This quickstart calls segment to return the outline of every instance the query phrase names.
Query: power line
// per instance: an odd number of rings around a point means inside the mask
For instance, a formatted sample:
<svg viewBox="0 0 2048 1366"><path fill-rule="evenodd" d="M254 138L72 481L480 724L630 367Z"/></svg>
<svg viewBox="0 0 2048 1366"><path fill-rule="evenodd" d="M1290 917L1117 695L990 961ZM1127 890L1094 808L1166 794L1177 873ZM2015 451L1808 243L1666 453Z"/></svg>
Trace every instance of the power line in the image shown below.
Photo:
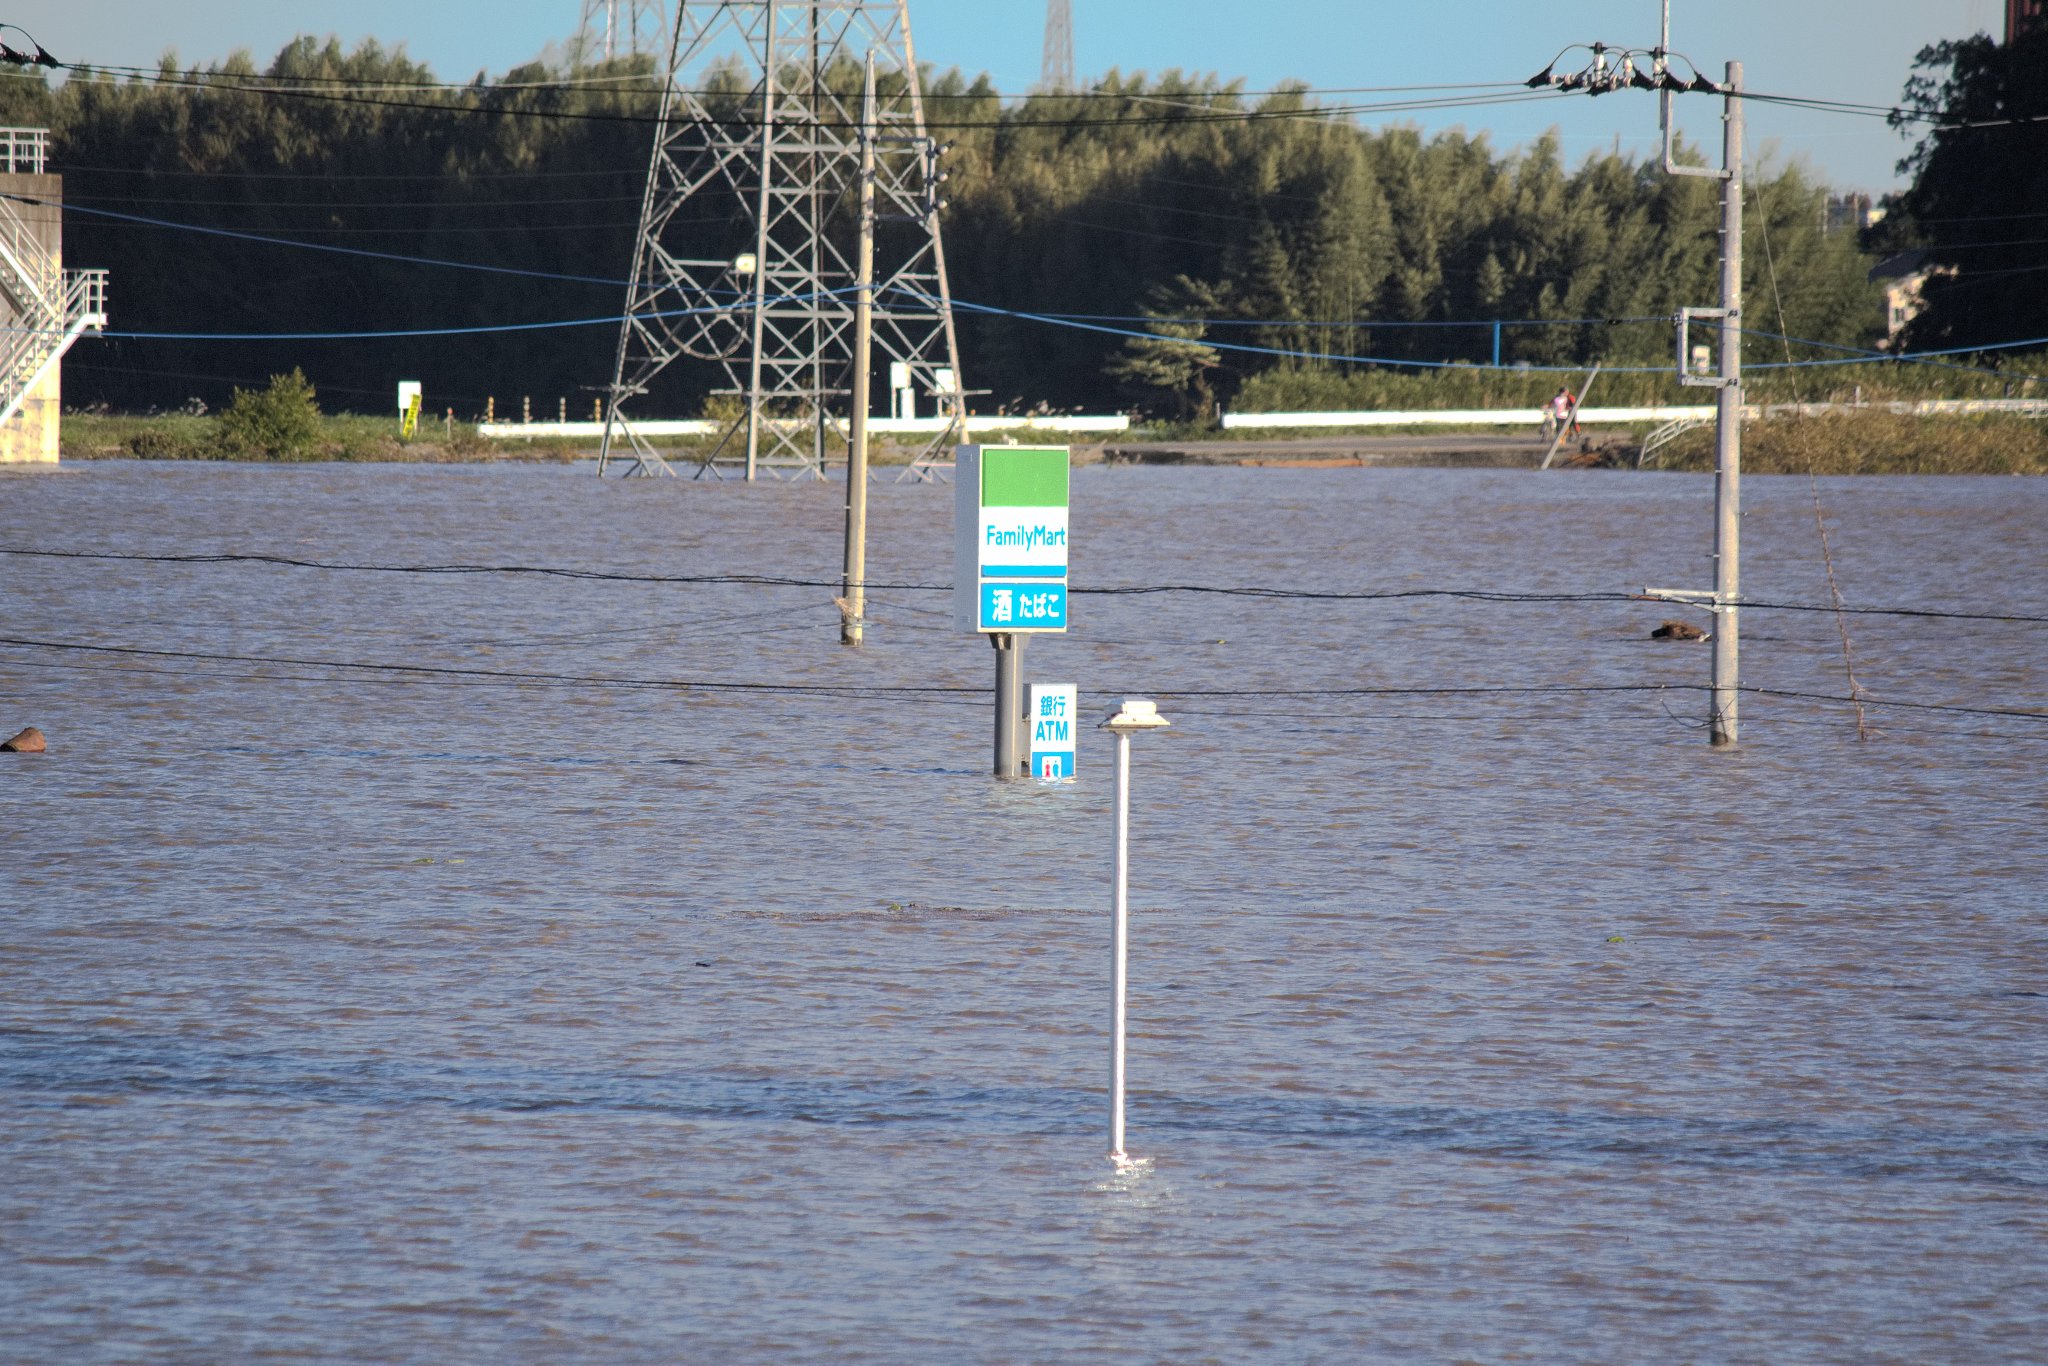
<svg viewBox="0 0 2048 1366"><path fill-rule="evenodd" d="M768 696L912 700L979 698L993 692L987 687L954 685L814 684L718 679L677 679L493 669L443 665L337 660L98 644L0 636L0 646L99 656L330 670L347 674L488 684L620 688ZM1346 698L1599 696L1705 692L1706 684L1628 683L1624 684L1534 684L1318 687L1314 688L1152 688L1156 695L1173 698L1329 700ZM2048 723L2048 709L2029 710L1837 695L1744 684L1740 690L1755 696Z"/></svg>
<svg viewBox="0 0 2048 1366"><path fill-rule="evenodd" d="M91 216L174 229L221 238L357 257L486 273L624 288L627 282L613 278L568 275L560 273L425 257L304 241L186 223L111 210L80 206L71 206L71 211ZM28 195L0 192L0 198L37 207L64 207L59 203Z"/></svg>
<svg viewBox="0 0 2048 1366"><path fill-rule="evenodd" d="M1223 120L1239 121L1457 109L1566 96L1572 87L1533 88L1530 81L1510 81L1375 87L1286 86L1254 94L1230 90L1188 91L1183 98L1210 102L1186 106L1193 116L1097 119L934 119L933 124L950 128L1089 127ZM486 97L498 93L570 93L619 80L642 79L637 74L586 81L484 84L364 82L335 77L296 77L224 72L55 63L87 80L100 71L127 75L131 82L163 87L417 109L458 114L548 118L576 121L656 123L660 116L366 98L370 91L387 90ZM1949 112L1745 90L1740 98L1827 113L1935 125L1936 132L2048 123L2048 114L1989 119L1959 119ZM1215 101L1254 98L1311 100L1319 95L1434 93L1438 98L1303 106L1289 109L1214 109ZM926 94L927 101L957 100L981 103L1013 100L1054 102L1074 99L1133 102L1163 98L1143 91L1098 91L1016 96L962 91ZM611 93L660 99L661 91L651 84L645 89L612 88ZM729 98L739 92L702 90L684 94ZM748 126L751 120L736 118L729 121ZM1699 89L1720 93L1709 83Z"/></svg>
<svg viewBox="0 0 2048 1366"><path fill-rule="evenodd" d="M230 230L77 205L73 212L242 241L402 263L621 288L625 281L378 251ZM1750 368L1762 370L1826 367L1866 363L1909 364L1982 373L1971 368L1945 365L1937 358L2048 346L2048 337L1919 352L1885 353L1792 337L1795 342L1858 354L1842 359L1760 363ZM1458 369L1515 372L1577 372L1582 365L1484 365L1463 361L1434 361L1381 356L1341 355L1205 339L1196 344L1237 353L1413 369ZM1157 333L1086 320L1089 315L1024 312L955 298L952 305L963 310L1141 340L1157 340ZM301 334L108 333L140 339L171 340L255 340L368 339L400 335L457 335L437 328L414 331ZM529 330L586 325L587 319L476 329L470 331ZM1551 325L1563 320L1485 320L1456 325ZM1663 373L1669 366L1606 366L1612 373ZM43 207L52 203L38 197L0 192L0 198ZM1148 236L1164 235L1075 221L1076 226ZM1282 327L1296 325L1286 320L1244 320L1246 325ZM1371 330L1374 323L1363 321L1348 325L1353 330ZM931 302L911 291L896 291L921 303ZM1605 319L1610 325L1651 319ZM1213 245L1196 239L1169 238L1195 245ZM2002 378L2040 378L2000 374Z"/></svg>
<svg viewBox="0 0 2048 1366"><path fill-rule="evenodd" d="M104 73L128 75L145 84L168 78L197 81L299 82L309 87L323 86L337 89L466 93L500 90L539 91L571 91L638 81L646 88L635 92L659 98L659 71L528 82L498 81L482 87L472 82L421 81L417 82L364 81L345 77L284 75L189 68L167 72L162 68L77 63L60 65L85 75ZM1392 94L1470 91L1504 91L1522 88L1523 83L1498 81L1341 87L1314 87L1296 83L1251 92L1227 88L1166 93L1192 98L1252 99L1320 95ZM1128 100L1139 96L1115 90L1073 90L1012 93L965 91L922 91L925 101L949 100L967 102L1057 100ZM678 93L706 97L731 96L731 89L678 89Z"/></svg>
<svg viewBox="0 0 2048 1366"><path fill-rule="evenodd" d="M502 575L671 586L733 586L838 590L840 580L754 574L716 574L672 575L511 564L391 564L326 561L258 553L151 554L0 546L0 554L25 558L195 565L253 564L273 567L347 572L439 576ZM1272 585L1179 584L1075 586L1069 590L1073 596L1132 597L1166 595L1195 595L1310 602L1391 602L1438 599L1507 604L1597 603L1614 605L1660 601L1635 593L1613 591L1541 593L1449 588L1374 590L1307 589ZM1746 609L2048 625L2048 615L1903 607L1854 607L1744 599ZM951 584L871 582L867 586L874 591L951 593Z"/></svg>
<svg viewBox="0 0 2048 1366"><path fill-rule="evenodd" d="M978 695L991 691L986 688L940 685L856 685L777 683L731 680L676 679L551 673L542 671L500 670L414 663L391 663L163 649L0 636L0 646L113 656L299 668L320 668L352 673L407 675L541 685L639 688L684 691L843 697L916 697L930 695Z"/></svg>
<svg viewBox="0 0 2048 1366"><path fill-rule="evenodd" d="M1041 127L1062 129L1220 122L1254 122L1327 119L1370 113L1405 113L1468 108L1555 98L1553 93L1521 90L1518 83L1498 83L1477 87L1506 93L1272 109L1196 109L1170 116L970 120L940 117L931 120L932 127L1011 129ZM159 76L147 79L151 84L186 89L256 95L359 106L409 109L454 115L535 118L561 121L648 125L660 123L660 116L469 103L433 103L346 95L329 90L265 86L223 86L209 82ZM763 121L750 115L732 115L715 121L739 127L761 127ZM857 124L816 121L817 127L852 130ZM466 94L490 95L497 87L461 87ZM1239 98L1233 95L1215 95L1209 99ZM727 97L735 92L714 92Z"/></svg>

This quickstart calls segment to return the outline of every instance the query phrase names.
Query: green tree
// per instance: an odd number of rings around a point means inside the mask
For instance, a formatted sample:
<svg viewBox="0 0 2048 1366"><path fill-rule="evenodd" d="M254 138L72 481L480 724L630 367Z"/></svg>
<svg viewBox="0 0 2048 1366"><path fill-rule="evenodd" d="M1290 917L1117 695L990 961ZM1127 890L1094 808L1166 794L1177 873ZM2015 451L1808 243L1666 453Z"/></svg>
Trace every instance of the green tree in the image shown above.
<svg viewBox="0 0 2048 1366"><path fill-rule="evenodd" d="M1913 180L1873 239L1883 248L1924 247L1931 271L1924 290L1926 310L1908 326L1907 343L1915 347L1970 347L2033 338L2048 334L2048 271L2042 268L2041 229L2048 221L2048 31L2037 30L2003 46L1984 34L1922 49L1892 124L1903 129L1928 129L1899 168Z"/></svg>
<svg viewBox="0 0 2048 1366"><path fill-rule="evenodd" d="M1166 411L1179 420L1209 421L1214 415L1216 399L1209 377L1222 363L1217 349L1202 343L1208 331L1204 319L1222 310L1222 296L1212 286L1179 275L1168 285L1154 289L1147 311L1150 336L1127 338L1120 352L1104 366L1107 374L1133 392L1156 413L1167 403Z"/></svg>

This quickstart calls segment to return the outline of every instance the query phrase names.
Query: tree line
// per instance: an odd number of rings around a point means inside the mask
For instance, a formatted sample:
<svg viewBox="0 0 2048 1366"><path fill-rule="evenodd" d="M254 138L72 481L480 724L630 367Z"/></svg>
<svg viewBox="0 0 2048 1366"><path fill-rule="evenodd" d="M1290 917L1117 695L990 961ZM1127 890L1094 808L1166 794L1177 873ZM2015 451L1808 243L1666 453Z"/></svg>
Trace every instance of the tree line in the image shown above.
<svg viewBox="0 0 2048 1366"><path fill-rule="evenodd" d="M1085 92L1006 101L988 80L946 71L926 78L932 133L951 142L944 227L954 295L997 311L1086 315L1111 331L1080 331L978 310L960 315L965 378L996 404L1197 416L1258 376L1355 376L1381 360L1647 365L1670 358L1670 328L1653 320L1717 294L1717 186L1612 153L1568 165L1555 136L1503 153L1481 136L1313 116L1303 91L1252 96L1217 80L1109 74ZM578 71L577 84L542 62L450 89L398 51L299 38L260 71L241 55L188 80L168 58L158 80L73 76L56 88L20 75L0 81L0 123L51 127L67 200L66 263L113 270L113 327L122 332L253 334L449 330L451 335L343 340L118 338L81 345L67 362L67 402L139 410L224 401L230 388L301 366L330 408L385 409L397 377L424 379L430 407L472 416L490 394L503 415L518 394L583 414L612 369L615 326L462 334L457 329L617 315L624 296L649 149L655 73L645 57ZM1791 337L1865 346L1881 323L1868 254L1853 232L1827 230L1827 189L1796 164L1753 172L1747 199L1749 324ZM719 375L698 365L668 375L645 411L694 412ZM734 220L730 205L679 229L715 248ZM419 255L531 274L466 272L391 258ZM268 236L347 249L343 255L251 240Z"/></svg>

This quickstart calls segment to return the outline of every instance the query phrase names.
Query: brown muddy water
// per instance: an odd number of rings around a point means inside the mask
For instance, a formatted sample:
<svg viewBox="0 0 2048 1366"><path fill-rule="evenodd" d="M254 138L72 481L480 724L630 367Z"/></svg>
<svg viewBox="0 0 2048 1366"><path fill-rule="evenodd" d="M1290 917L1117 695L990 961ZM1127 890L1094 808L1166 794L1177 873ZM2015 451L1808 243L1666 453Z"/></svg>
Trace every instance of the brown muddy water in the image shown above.
<svg viewBox="0 0 2048 1366"><path fill-rule="evenodd" d="M1054 787L989 779L987 696L844 689L987 686L993 652L949 630L944 593L878 590L867 650L842 650L829 589L0 556L0 732L39 725L50 752L0 758L0 1357L13 1362L1347 1361L2040 1362L2048 1318L2048 722L1880 709L1863 743L1845 706L1750 695L1739 749L1710 753L1700 728L1706 647L1648 641L1657 605L1079 596L1072 635L1030 647L1029 677L1079 684L1091 716L1125 692L1155 696L1176 727L1136 744L1130 1135L1151 1170L1119 1177L1103 1159L1109 744L1085 731L1080 782ZM520 564L637 574L834 575L840 488L593 479L586 468L103 465L0 478L0 546L147 555L258 553L357 564ZM1076 586L1206 584L1591 592L1708 584L1708 481L1607 472L1083 469L1073 484ZM1851 604L2048 615L2048 480L1823 480L1841 586ZM1849 621L1862 682L1881 699L2007 708L2048 705L2048 624L1866 616ZM1745 589L1759 599L1820 603L1828 593L1805 479L1749 480ZM1841 695L1841 640L1828 614L1746 613L1747 684ZM942 584L950 574L950 490L876 486L874 577ZM1286 697L1281 688L1641 686L1672 691ZM636 679L819 685L829 693L643 688ZM305 661L346 661L613 680L336 670Z"/></svg>

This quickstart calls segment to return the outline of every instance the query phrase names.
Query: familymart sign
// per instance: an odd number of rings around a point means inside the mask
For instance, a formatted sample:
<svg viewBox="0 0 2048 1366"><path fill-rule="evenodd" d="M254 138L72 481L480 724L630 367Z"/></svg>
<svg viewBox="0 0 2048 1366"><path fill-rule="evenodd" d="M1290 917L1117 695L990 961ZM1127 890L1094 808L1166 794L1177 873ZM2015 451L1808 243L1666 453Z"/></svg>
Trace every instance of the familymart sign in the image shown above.
<svg viewBox="0 0 2048 1366"><path fill-rule="evenodd" d="M1069 453L1066 448L962 446L956 454L956 524L955 623L959 629L984 633L1058 633L1067 629Z"/></svg>

